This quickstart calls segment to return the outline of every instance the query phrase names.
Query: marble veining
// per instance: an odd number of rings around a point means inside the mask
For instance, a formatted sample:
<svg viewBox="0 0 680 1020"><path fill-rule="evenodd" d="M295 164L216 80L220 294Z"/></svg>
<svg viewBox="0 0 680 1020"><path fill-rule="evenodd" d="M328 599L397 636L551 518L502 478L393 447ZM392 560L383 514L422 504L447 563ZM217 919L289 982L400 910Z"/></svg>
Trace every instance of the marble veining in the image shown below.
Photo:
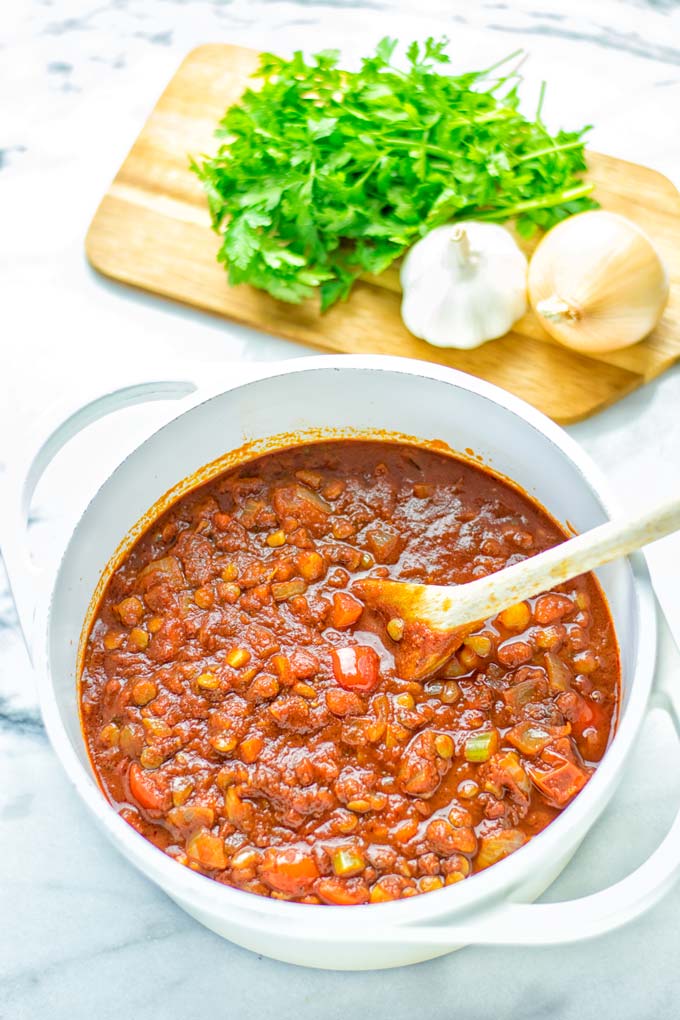
<svg viewBox="0 0 680 1020"><path fill-rule="evenodd" d="M3 282L0 345L0 466L16 457L42 408L69 395L87 400L112 365L135 376L143 363L160 367L225 358L258 361L300 356L304 348L113 285L95 276L85 263L81 241L98 200L181 57L193 46L214 39L287 52L337 46L354 61L385 33L402 38L450 35L454 68L485 66L521 45L529 52L522 95L532 109L542 77L549 81L546 115L551 125L593 123L591 147L656 167L680 184L680 71L680 4L675 0L491 0L475 3L459 0L222 0L28 0L4 5L0 33L0 278ZM306 971L275 963L230 945L199 926L126 863L107 843L69 785L50 747L39 713L36 689L4 571L0 562L0 916L0 1020L143 1017L167 1020L198 1016L326 1020L399 1020L426 1015L434 1020L597 1020L612 1013L620 1020L656 1020L679 1015L680 886L672 889L658 906L629 926L589 943L544 950L473 949L397 972L352 975ZM667 829L680 798L680 751L666 718L655 712L648 720L615 798L547 897L552 901L587 894L624 876L651 853ZM680 368L570 431L604 470L621 505L629 510L680 488ZM31 542L38 564L61 549L90 493L126 451L163 420L167 407L132 409L92 428L63 452L37 488L30 520ZM680 575L680 540L668 539L658 560L668 579ZM680 600L672 593L666 605L680 630Z"/></svg>
<svg viewBox="0 0 680 1020"><path fill-rule="evenodd" d="M512 28L502 24L489 23L487 27L490 31L511 32L527 35L553 37L578 42L587 42L609 49L615 49L648 59L667 63L680 64L680 49L668 46L648 44L635 33L621 33L609 28L594 29L590 31L570 30L564 27L551 24ZM563 22L563 16L558 16L552 20Z"/></svg>

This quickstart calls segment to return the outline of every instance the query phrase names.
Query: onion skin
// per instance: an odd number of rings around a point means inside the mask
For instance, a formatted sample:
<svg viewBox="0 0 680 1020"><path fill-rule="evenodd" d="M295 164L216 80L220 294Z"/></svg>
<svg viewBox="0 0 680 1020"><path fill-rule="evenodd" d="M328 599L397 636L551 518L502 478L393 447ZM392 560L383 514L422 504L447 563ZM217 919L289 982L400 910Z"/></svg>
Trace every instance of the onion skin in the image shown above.
<svg viewBox="0 0 680 1020"><path fill-rule="evenodd" d="M621 216L604 210L583 212L562 222L549 231L537 247L529 265L528 288L531 305L541 324L549 335L563 345L586 354L613 351L633 345L649 334L660 320L668 299L669 287L666 270L652 242L637 226Z"/></svg>

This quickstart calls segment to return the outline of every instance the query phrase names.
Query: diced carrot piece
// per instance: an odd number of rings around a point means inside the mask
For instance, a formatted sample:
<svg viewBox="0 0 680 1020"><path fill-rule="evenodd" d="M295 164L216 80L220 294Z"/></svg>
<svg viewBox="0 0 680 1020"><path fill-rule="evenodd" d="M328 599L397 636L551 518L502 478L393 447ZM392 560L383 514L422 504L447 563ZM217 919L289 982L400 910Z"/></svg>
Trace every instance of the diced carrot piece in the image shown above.
<svg viewBox="0 0 680 1020"><path fill-rule="evenodd" d="M355 905L367 903L369 899L369 889L363 881L356 879L344 880L340 878L331 877L322 879L318 884L317 889L318 894L323 901L329 904L340 905Z"/></svg>
<svg viewBox="0 0 680 1020"><path fill-rule="evenodd" d="M258 869L259 876L266 885L275 890L283 893L296 896L309 892L313 884L319 876L318 868L314 860L310 855L295 847L287 848L269 848L265 853L262 861Z"/></svg>
<svg viewBox="0 0 680 1020"><path fill-rule="evenodd" d="M253 804L249 801L243 800L238 791L233 785L226 788L224 804L224 812L230 823L238 828L243 830L247 829L251 822L254 814L254 809Z"/></svg>
<svg viewBox="0 0 680 1020"><path fill-rule="evenodd" d="M333 596L333 603L329 620L330 626L340 630L351 626L357 622L363 611L363 605L349 593L343 592L336 592Z"/></svg>
<svg viewBox="0 0 680 1020"><path fill-rule="evenodd" d="M406 843L415 836L418 831L418 823L416 819L410 818L399 823L393 831L393 838L396 843Z"/></svg>
<svg viewBox="0 0 680 1020"><path fill-rule="evenodd" d="M214 823L214 811L210 806L201 804L183 805L172 808L167 815L167 821L176 828L186 833L202 829L210 829Z"/></svg>
<svg viewBox="0 0 680 1020"><path fill-rule="evenodd" d="M190 859L195 861L205 868L211 870L223 870L227 865L224 841L219 837L203 829L194 835L187 845L187 854Z"/></svg>
<svg viewBox="0 0 680 1020"><path fill-rule="evenodd" d="M171 796L169 789L162 789L151 775L144 771L137 763L133 761L128 772L128 783L131 795L140 806L147 810L161 813L170 806Z"/></svg>
<svg viewBox="0 0 680 1020"><path fill-rule="evenodd" d="M293 672L290 660L288 656L281 654L276 654L271 658L270 663L278 676L281 685L286 686L291 686L295 682L297 678Z"/></svg>
<svg viewBox="0 0 680 1020"><path fill-rule="evenodd" d="M298 571L306 581L311 582L318 580L324 575L326 569L324 559L318 552L311 550L302 550L296 554L296 562Z"/></svg>
<svg viewBox="0 0 680 1020"><path fill-rule="evenodd" d="M259 736L255 735L242 741L239 747L239 751L241 759L244 763L249 764L257 760L264 747L264 740Z"/></svg>
<svg viewBox="0 0 680 1020"><path fill-rule="evenodd" d="M388 888L380 880L372 886L370 892L370 903L390 902L400 898L401 888L392 889Z"/></svg>
<svg viewBox="0 0 680 1020"><path fill-rule="evenodd" d="M128 626L134 626L140 623L144 614L144 607L141 601L135 596L130 596L122 600L114 609L123 623Z"/></svg>

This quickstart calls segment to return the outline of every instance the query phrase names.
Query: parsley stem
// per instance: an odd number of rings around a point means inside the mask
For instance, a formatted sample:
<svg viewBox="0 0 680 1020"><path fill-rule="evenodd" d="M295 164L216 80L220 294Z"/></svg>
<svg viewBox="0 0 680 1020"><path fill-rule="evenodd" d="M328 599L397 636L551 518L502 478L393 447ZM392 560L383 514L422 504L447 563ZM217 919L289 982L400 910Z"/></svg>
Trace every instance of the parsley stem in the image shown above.
<svg viewBox="0 0 680 1020"><path fill-rule="evenodd" d="M431 155L440 157L451 163L461 160L460 153L429 143L424 145L420 143L416 139L412 140L379 136L393 148L406 148L421 152L424 151ZM503 119L500 115L499 111L491 111L488 116L484 115L473 123L484 123L494 120Z"/></svg>
<svg viewBox="0 0 680 1020"><path fill-rule="evenodd" d="M412 140L395 138L386 138L385 140L391 147L398 148L406 148L411 149L417 153L427 152L428 154L439 156L451 162L455 154L454 153L436 145L430 143L426 144L419 143L417 139Z"/></svg>
<svg viewBox="0 0 680 1020"><path fill-rule="evenodd" d="M550 146L532 151L524 154L515 160L515 166L534 158L539 158L545 155L578 148L583 146L583 141L579 139L570 142L557 145Z"/></svg>
<svg viewBox="0 0 680 1020"><path fill-rule="evenodd" d="M475 218L485 220L508 219L520 214L534 209L547 208L573 201L591 194L594 189L594 183L585 183L580 186L542 196L538 198L516 203L510 206L503 206L475 213Z"/></svg>
<svg viewBox="0 0 680 1020"><path fill-rule="evenodd" d="M523 48L520 48L507 55L489 67L479 73L479 77L488 77L493 71L519 56L524 54Z"/></svg>
<svg viewBox="0 0 680 1020"><path fill-rule="evenodd" d="M353 185L354 189L360 188L368 179L379 165L382 157L380 155L369 167L365 172Z"/></svg>

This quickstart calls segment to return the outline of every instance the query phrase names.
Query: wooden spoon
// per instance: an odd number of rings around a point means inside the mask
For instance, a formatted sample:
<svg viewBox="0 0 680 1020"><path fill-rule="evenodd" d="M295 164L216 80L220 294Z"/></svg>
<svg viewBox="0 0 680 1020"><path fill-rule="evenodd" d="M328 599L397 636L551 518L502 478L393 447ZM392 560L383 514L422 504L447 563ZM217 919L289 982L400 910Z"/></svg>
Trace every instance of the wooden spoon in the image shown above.
<svg viewBox="0 0 680 1020"><path fill-rule="evenodd" d="M481 579L460 585L427 585L368 577L353 583L352 590L368 608L380 614L388 624L386 641L394 653L397 671L402 678L420 680L432 675L450 657L466 636L487 619L523 600L539 594L680 529L680 499L676 498L635 517L608 522L543 552Z"/></svg>

